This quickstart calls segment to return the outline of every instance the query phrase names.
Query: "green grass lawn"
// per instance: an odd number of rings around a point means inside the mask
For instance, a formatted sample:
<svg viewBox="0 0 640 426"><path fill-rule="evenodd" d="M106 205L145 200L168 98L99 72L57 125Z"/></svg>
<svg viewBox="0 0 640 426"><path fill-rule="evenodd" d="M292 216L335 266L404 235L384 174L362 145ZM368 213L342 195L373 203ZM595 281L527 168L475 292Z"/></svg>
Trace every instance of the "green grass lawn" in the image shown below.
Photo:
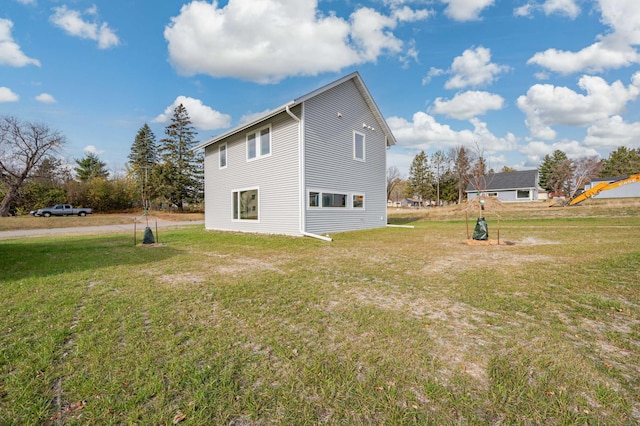
<svg viewBox="0 0 640 426"><path fill-rule="evenodd" d="M332 244L308 238L208 232L197 226L163 232L160 246L134 247L128 235L0 240L0 424L174 424L223 424L246 425L285 424L638 424L640 412L640 214L545 218L540 212L530 221L525 214L503 215L500 238L515 244L485 247L467 245L464 219L411 221L415 229L394 228L335 234ZM496 224L488 215L490 237L495 239Z"/></svg>

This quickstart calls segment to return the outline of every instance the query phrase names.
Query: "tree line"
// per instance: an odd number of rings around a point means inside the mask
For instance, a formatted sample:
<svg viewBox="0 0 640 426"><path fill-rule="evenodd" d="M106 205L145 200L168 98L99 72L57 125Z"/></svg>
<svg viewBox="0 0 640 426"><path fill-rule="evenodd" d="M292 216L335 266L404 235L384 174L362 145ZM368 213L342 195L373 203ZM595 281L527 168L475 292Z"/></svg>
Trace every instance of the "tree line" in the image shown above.
<svg viewBox="0 0 640 426"><path fill-rule="evenodd" d="M404 178L396 167L390 167L387 171L387 199L393 202L399 202L405 198L413 199L422 205L429 203L433 205L440 205L444 203L461 203L465 197L465 191L470 182L486 182L495 171L487 166L487 162L480 150L457 146L446 152L438 150L429 157L423 150L415 156L410 166L408 177ZM558 150L544 157L538 169L540 187L555 196L573 197L579 193L587 182L594 178L612 178L631 175L640 172L640 148L632 149L622 146L611 152L608 158L604 159L595 156L570 159L565 152ZM498 172L516 172L514 168L505 166Z"/></svg>
<svg viewBox="0 0 640 426"><path fill-rule="evenodd" d="M110 175L105 163L94 153L88 153L71 165L58 156L67 141L64 135L44 124L21 120L11 116L0 116L0 216L27 213L31 210L55 204L64 203L90 207L99 212L120 211L132 208L176 209L181 212L187 209L200 209L204 198L203 167L203 154L192 150L197 144L197 134L191 123L188 112L182 104L174 109L170 123L165 128L165 137L159 141L146 123L140 128L131 146L125 176Z"/></svg>

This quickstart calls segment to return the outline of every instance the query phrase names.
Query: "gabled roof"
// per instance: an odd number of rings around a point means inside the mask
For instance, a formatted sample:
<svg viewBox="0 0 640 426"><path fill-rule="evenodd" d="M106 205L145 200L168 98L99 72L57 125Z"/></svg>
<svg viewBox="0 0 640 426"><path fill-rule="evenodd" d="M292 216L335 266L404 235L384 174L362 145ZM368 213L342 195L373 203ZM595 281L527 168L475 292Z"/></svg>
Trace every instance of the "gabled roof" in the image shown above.
<svg viewBox="0 0 640 426"><path fill-rule="evenodd" d="M481 185L477 185L476 179L472 178L466 189L467 192L473 191L477 191L479 186L481 190L489 190L493 191L522 189L531 188L537 188L538 184L537 180L538 176L538 170L524 170L526 171L506 172L489 174L484 177L483 184Z"/></svg>
<svg viewBox="0 0 640 426"><path fill-rule="evenodd" d="M200 149L215 143L232 135L243 131L253 126L269 119L287 110L327 91L352 79L377 121L387 139L388 146L395 145L396 140L386 122L370 93L366 87L359 73L356 71L322 87L289 102L264 114L249 122L234 128L194 147L193 150Z"/></svg>

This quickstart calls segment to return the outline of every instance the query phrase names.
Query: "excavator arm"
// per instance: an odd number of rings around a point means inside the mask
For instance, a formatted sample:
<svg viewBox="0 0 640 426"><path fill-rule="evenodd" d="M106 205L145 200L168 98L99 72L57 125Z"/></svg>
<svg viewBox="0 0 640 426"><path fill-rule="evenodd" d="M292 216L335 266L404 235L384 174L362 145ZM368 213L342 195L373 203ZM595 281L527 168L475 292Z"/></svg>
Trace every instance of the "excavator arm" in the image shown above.
<svg viewBox="0 0 640 426"><path fill-rule="evenodd" d="M629 184L634 183L640 182L640 174L635 174L623 179L621 179L610 183L604 182L599 183L592 188L576 196L569 202L569 206L575 205L604 191L612 189Z"/></svg>

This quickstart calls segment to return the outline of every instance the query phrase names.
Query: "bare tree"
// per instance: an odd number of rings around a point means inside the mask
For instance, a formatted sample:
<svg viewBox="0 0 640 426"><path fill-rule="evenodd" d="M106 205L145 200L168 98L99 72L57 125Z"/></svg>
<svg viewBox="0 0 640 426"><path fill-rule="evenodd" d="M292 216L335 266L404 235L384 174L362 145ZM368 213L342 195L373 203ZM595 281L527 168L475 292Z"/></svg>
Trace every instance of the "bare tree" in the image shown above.
<svg viewBox="0 0 640 426"><path fill-rule="evenodd" d="M601 160L596 156L589 157L583 157L573 161L573 187L571 193L568 194L569 198L573 198L576 192L583 187L586 182L595 177L597 177L603 165Z"/></svg>
<svg viewBox="0 0 640 426"><path fill-rule="evenodd" d="M432 156L431 161L431 165L433 169L434 174L436 183L436 206L440 206L440 183L443 175L449 171L450 161L443 151L438 150Z"/></svg>
<svg viewBox="0 0 640 426"><path fill-rule="evenodd" d="M57 152L65 142L64 136L45 125L26 121L21 121L14 117L3 115L0 119L0 182L6 186L6 193L0 203L0 216L8 216L10 205L18 195L20 189L25 182L37 169L47 156Z"/></svg>
<svg viewBox="0 0 640 426"><path fill-rule="evenodd" d="M387 200L391 200L391 195L393 191L401 180L402 180L402 176L399 170L396 166L392 166L387 169L386 179L387 181Z"/></svg>

